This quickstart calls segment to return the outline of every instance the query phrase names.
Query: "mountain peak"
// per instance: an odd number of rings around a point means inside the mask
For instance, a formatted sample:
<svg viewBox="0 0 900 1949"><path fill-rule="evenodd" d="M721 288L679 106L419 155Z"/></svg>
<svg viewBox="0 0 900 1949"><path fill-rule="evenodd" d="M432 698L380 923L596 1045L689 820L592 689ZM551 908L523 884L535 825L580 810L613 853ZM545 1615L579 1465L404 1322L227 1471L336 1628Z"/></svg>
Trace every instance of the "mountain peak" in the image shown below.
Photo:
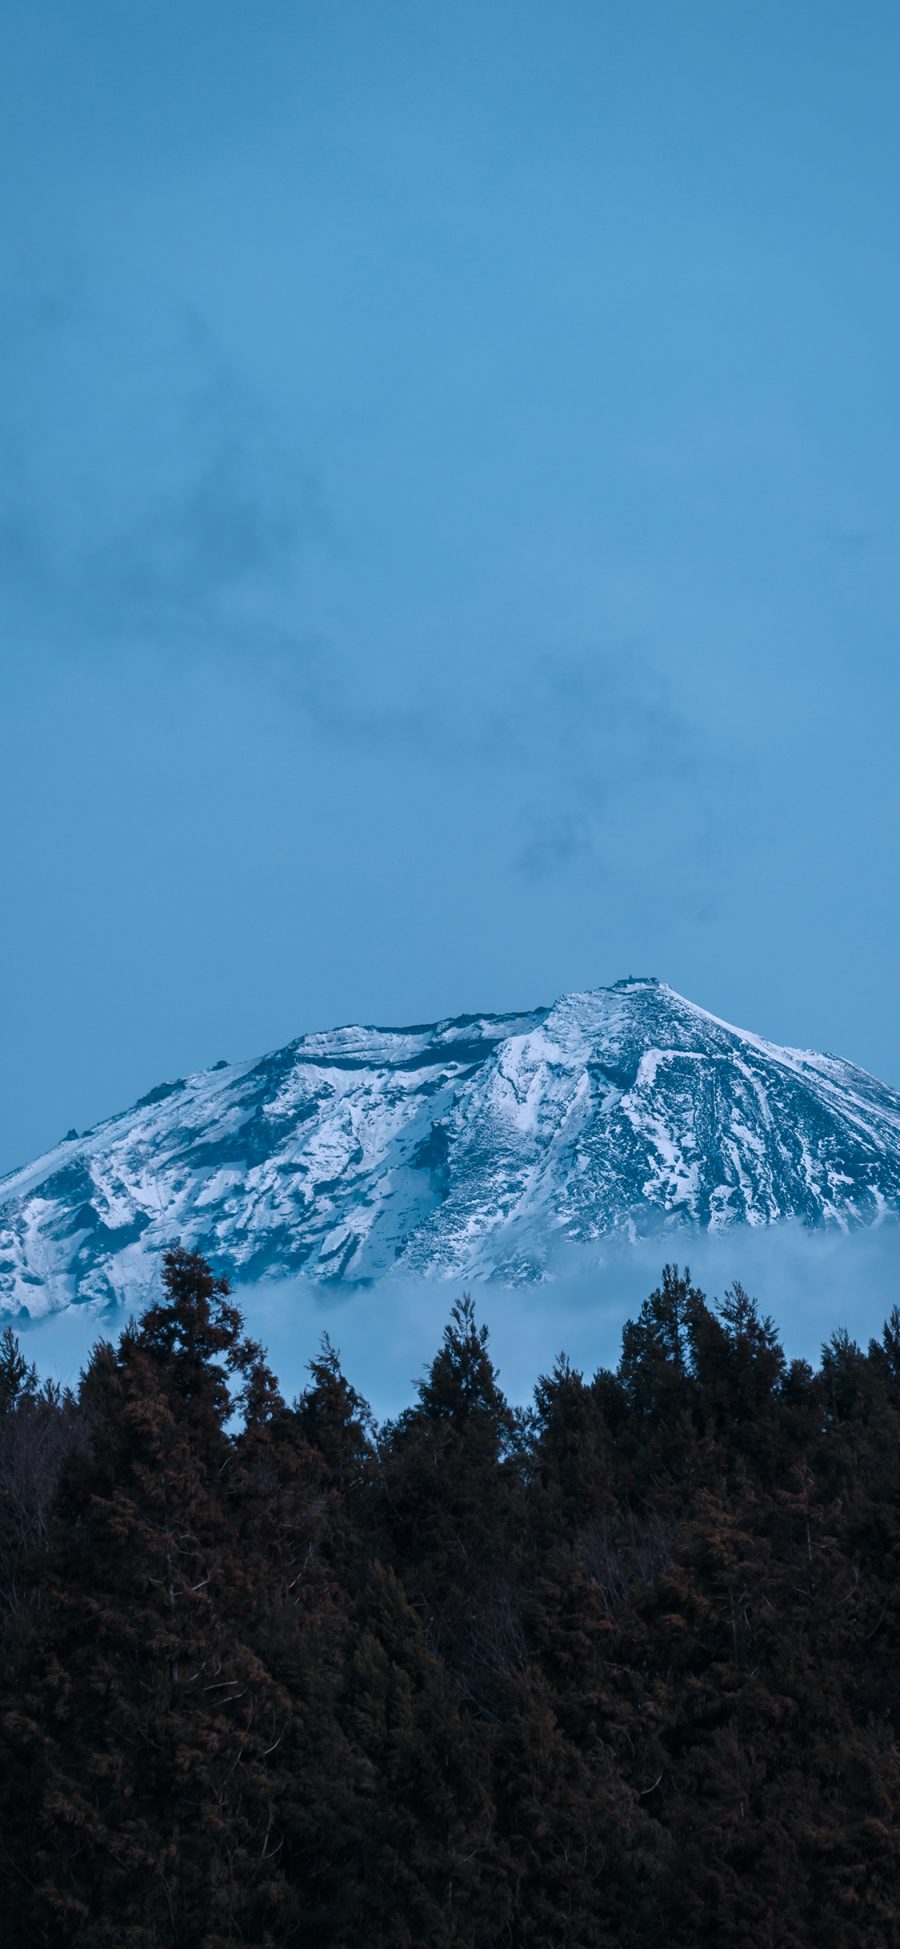
<svg viewBox="0 0 900 1949"><path fill-rule="evenodd" d="M399 1029L356 1026L308 1034L257 1061L218 1066L149 1091L135 1106L0 1181L0 1310L41 1313L69 1303L135 1299L154 1289L160 1250L174 1236L201 1251L236 1282L301 1272L314 1280L373 1283L394 1268L429 1277L518 1280L549 1277L559 1246L686 1226L715 1230L784 1219L846 1228L900 1209L900 1096L839 1059L777 1047L708 1013L654 977L628 976L606 988L563 996L552 1007L505 1015L471 1015Z"/></svg>
<svg viewBox="0 0 900 1949"><path fill-rule="evenodd" d="M665 986L656 976L642 976L631 975L621 978L612 984L609 990L600 989L594 992L616 992L636 989L653 988L658 989Z"/></svg>

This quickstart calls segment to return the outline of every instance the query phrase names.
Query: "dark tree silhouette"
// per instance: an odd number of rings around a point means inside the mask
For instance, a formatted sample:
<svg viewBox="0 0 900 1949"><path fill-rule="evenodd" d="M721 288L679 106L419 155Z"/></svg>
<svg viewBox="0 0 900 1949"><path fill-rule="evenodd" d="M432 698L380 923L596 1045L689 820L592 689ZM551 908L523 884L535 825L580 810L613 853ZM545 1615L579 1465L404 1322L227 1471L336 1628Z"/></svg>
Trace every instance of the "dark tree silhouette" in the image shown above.
<svg viewBox="0 0 900 1949"><path fill-rule="evenodd" d="M509 1407L471 1299L458 1301L410 1408L380 1430L326 1339L299 1400L288 1406L227 1289L201 1259L177 1247L167 1255L160 1296L117 1342L97 1345L75 1395L43 1384L12 1331L0 1337L0 1917L11 1949L420 1949L693 1949L706 1942L745 1949L900 1948L900 1313L866 1349L838 1332L817 1367L785 1359L773 1324L738 1284L716 1306L672 1265L624 1333L620 1367L585 1378L561 1356L525 1412Z"/></svg>

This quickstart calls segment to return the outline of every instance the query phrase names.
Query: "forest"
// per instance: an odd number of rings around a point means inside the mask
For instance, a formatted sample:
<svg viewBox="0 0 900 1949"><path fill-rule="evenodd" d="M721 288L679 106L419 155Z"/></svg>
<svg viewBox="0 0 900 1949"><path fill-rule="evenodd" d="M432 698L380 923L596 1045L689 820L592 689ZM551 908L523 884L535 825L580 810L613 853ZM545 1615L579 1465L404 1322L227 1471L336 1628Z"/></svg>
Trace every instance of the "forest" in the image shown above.
<svg viewBox="0 0 900 1949"><path fill-rule="evenodd" d="M311 1362L305 1392L288 1403L222 1278L178 1245L167 1253L160 1297L112 1343L99 1341L74 1392L41 1381L11 1328L0 1341L0 1930L5 1949L283 1949L649 1949L649 1945L900 1945L900 1312L865 1349L841 1332L824 1347L818 1368L785 1357L773 1324L739 1285L714 1305L672 1265L624 1332L619 1367L584 1376L561 1356L525 1409L506 1402L474 1304L461 1297L407 1411L378 1427L327 1339Z"/></svg>

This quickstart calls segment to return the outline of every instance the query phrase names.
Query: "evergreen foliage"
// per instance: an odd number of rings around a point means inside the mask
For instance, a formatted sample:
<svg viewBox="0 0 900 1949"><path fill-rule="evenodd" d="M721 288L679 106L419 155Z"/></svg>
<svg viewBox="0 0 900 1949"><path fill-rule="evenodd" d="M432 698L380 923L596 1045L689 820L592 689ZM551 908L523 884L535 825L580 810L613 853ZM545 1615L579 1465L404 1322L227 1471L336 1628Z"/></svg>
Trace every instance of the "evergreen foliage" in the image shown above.
<svg viewBox="0 0 900 1949"><path fill-rule="evenodd" d="M166 1258L162 1295L116 1344L98 1343L76 1395L42 1385L11 1330L0 1336L0 1926L10 1949L422 1949L693 1949L694 1944L871 1949L900 1941L900 1314L866 1350L837 1333L817 1369L785 1359L772 1323L738 1285L715 1307L673 1266L625 1330L619 1369L585 1378L561 1356L524 1414L508 1405L471 1300L458 1301L412 1406L380 1431L326 1339L300 1398L289 1406L226 1289L202 1259L175 1247Z"/></svg>

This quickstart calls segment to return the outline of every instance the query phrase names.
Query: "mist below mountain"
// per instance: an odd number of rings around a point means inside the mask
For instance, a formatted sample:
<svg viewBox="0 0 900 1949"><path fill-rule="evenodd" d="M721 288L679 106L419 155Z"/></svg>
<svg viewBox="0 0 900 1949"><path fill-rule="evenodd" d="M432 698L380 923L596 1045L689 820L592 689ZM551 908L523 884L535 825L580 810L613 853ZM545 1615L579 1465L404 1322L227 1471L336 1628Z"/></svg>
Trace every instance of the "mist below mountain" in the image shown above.
<svg viewBox="0 0 900 1949"><path fill-rule="evenodd" d="M796 1221L681 1239L693 1277L712 1301L737 1279L758 1298L762 1310L772 1314L787 1354L817 1362L822 1344L841 1328L865 1345L900 1298L900 1222L890 1218L880 1226L843 1233L811 1230ZM334 1291L308 1279L267 1280L240 1288L237 1296L251 1332L264 1343L284 1393L290 1398L307 1383L307 1365L326 1331L339 1351L346 1373L382 1419L409 1404L418 1376L438 1345L452 1302L464 1290L462 1282L445 1284L397 1273L383 1282L374 1304L372 1291L349 1288ZM502 1384L512 1401L528 1402L538 1373L548 1370L561 1350L586 1373L618 1362L622 1326L658 1282L664 1260L657 1241L617 1242L598 1255L579 1247L560 1252L552 1282L516 1288L482 1281L468 1282L480 1318L488 1324ZM73 1383L98 1336L115 1338L133 1309L119 1306L101 1312L73 1305L47 1319L18 1323L28 1352L43 1373Z"/></svg>

